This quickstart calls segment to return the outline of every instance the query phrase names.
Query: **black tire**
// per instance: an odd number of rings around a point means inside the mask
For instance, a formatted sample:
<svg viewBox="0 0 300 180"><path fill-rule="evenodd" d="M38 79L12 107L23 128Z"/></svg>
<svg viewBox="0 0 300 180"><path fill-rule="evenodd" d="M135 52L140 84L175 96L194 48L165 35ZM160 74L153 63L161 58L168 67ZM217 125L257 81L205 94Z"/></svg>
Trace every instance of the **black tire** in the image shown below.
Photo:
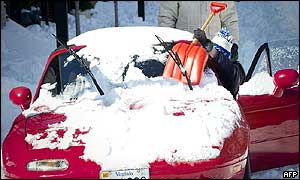
<svg viewBox="0 0 300 180"><path fill-rule="evenodd" d="M251 179L251 169L250 162L249 153L248 153L246 165L245 169L245 173L243 179Z"/></svg>

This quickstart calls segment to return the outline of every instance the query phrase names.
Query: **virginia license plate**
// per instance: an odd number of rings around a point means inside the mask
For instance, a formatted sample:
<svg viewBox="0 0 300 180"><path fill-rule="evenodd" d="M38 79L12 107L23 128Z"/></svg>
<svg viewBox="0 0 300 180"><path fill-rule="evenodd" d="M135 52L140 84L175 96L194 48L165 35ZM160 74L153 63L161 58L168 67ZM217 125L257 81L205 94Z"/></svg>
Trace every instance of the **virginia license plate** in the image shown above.
<svg viewBox="0 0 300 180"><path fill-rule="evenodd" d="M141 168L139 169L133 169L115 170L104 170L100 172L100 179L150 179L149 172L149 168Z"/></svg>

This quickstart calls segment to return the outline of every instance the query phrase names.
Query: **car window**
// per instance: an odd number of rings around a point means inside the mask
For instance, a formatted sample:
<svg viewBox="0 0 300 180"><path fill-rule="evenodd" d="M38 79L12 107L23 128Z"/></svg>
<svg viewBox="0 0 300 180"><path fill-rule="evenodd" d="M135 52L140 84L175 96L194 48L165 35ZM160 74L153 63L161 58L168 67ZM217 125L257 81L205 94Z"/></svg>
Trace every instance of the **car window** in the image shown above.
<svg viewBox="0 0 300 180"><path fill-rule="evenodd" d="M78 97L80 90L81 92L84 88L87 77L87 73L77 60L71 55L67 52L66 52L59 55L53 59L48 68L45 75L41 88L47 89L52 92L52 96L62 95L66 99L75 99ZM86 62L88 66L90 62Z"/></svg>
<svg viewBox="0 0 300 180"><path fill-rule="evenodd" d="M280 41L275 41L269 42L270 53L271 57L272 73L273 74L277 71L281 69L290 68L297 70L299 73L299 39L286 39L288 40Z"/></svg>
<svg viewBox="0 0 300 180"><path fill-rule="evenodd" d="M61 66L60 64L61 75L62 79L61 77L62 90L64 90L67 86L68 85L72 83L75 83L77 78L78 78L78 75L86 75L87 73L84 68L80 65L79 61L77 60L71 55L67 52L68 53L64 53L60 56ZM86 61L87 65L89 65L89 62Z"/></svg>
<svg viewBox="0 0 300 180"><path fill-rule="evenodd" d="M270 51L271 71L272 73L270 74L274 75L278 70L282 69L291 68L297 70L299 73L299 39L288 39L284 40L280 40L272 41L268 42L268 46ZM254 71L252 77L256 74L263 72L268 72L267 53L265 50L261 55L256 66Z"/></svg>
<svg viewBox="0 0 300 180"><path fill-rule="evenodd" d="M80 62L73 57L73 56L68 53L64 53L61 57L62 58L60 62L61 62L60 68L62 91L61 89L61 94L64 99L75 100L77 99L80 93L84 90L86 81L88 77L87 74L86 70L81 66ZM88 66L89 66L89 62L85 62Z"/></svg>

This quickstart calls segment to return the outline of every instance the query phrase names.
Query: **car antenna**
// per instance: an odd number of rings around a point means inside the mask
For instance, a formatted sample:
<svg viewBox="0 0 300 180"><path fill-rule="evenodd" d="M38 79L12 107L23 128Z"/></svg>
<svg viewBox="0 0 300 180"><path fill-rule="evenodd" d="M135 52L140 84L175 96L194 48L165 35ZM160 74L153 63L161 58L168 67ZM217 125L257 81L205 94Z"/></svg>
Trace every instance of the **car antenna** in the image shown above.
<svg viewBox="0 0 300 180"><path fill-rule="evenodd" d="M177 53L166 47L166 42L164 42L161 38L156 35L155 35L157 39L158 39L165 49L175 62L178 66L180 69L183 76L185 76L186 79L189 87L191 91L192 90L193 90L190 79L187 74L187 72L183 66L183 65Z"/></svg>
<svg viewBox="0 0 300 180"><path fill-rule="evenodd" d="M52 34L61 45L67 49L69 53L73 55L75 59L77 59L79 62L84 68L91 78L92 78L93 82L95 85L97 89L100 94L100 95L104 95L104 92L103 91L97 82L97 81L90 69L89 66L87 66L81 57L77 55L75 51L68 46L67 45L67 44L59 40L59 38L53 34Z"/></svg>

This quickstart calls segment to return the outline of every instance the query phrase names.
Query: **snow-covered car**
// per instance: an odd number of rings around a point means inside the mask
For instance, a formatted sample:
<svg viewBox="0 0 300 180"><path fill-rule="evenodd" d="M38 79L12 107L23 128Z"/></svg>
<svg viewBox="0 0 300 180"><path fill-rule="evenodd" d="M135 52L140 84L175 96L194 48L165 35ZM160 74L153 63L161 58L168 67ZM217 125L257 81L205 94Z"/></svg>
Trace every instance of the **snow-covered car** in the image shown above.
<svg viewBox="0 0 300 180"><path fill-rule="evenodd" d="M117 28L105 28L87 32L69 41L69 48L79 55L76 59L68 48L59 48L50 54L33 99L29 88L16 86L9 94L13 103L21 107L22 112L14 121L10 131L3 142L2 155L5 176L11 178L98 178L102 179L121 178L125 179L136 178L242 178L255 171L288 164L299 163L299 94L298 71L291 69L278 70L273 78L267 74L265 85L274 80L274 85L271 93L251 94L251 89L259 87L251 87L257 80L256 75L251 78L253 70L248 76L249 80L241 88L241 93L236 101L227 90L218 84L215 74L209 69L205 69L200 84L194 85L192 91L184 84L175 79L163 77L160 73L164 68L168 55L163 49L155 35L167 41L188 40L192 39L192 33L171 28L155 27L121 27Z"/></svg>

